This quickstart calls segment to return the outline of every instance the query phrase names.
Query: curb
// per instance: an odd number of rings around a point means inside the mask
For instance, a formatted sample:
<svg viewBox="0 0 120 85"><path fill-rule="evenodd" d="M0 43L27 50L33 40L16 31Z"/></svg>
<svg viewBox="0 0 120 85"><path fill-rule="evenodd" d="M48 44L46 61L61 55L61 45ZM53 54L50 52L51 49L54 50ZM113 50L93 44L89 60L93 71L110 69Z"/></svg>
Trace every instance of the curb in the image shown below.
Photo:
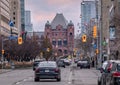
<svg viewBox="0 0 120 85"><path fill-rule="evenodd" d="M13 70L7 70L1 71L1 68L0 70L0 74L7 73L7 72L11 72Z"/></svg>
<svg viewBox="0 0 120 85"><path fill-rule="evenodd" d="M94 72L97 77L99 74L99 70L97 70L93 68L92 70L93 74Z"/></svg>

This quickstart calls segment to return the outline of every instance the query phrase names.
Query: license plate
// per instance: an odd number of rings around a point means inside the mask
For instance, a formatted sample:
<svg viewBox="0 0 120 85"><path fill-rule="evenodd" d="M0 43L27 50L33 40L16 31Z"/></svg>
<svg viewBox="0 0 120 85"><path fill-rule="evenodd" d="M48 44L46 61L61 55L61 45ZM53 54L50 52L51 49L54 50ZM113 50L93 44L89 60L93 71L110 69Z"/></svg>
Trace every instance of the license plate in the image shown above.
<svg viewBox="0 0 120 85"><path fill-rule="evenodd" d="M49 70L45 70L45 72L49 72Z"/></svg>

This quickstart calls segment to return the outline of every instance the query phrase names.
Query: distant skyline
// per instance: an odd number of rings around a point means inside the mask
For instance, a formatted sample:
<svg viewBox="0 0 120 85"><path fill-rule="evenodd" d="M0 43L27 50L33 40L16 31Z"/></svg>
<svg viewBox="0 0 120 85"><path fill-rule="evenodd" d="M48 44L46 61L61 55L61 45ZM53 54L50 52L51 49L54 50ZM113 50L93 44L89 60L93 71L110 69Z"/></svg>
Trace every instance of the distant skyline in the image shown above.
<svg viewBox="0 0 120 85"><path fill-rule="evenodd" d="M58 13L63 13L64 17L68 20L68 23L71 19L74 24L75 28L75 34L78 33L79 27L78 28L77 24L80 23L80 13L81 15L80 11L81 13L80 5L82 0L25 0L25 8L26 10L30 10L31 12L31 17L33 25L33 30L36 31L44 31L44 27L46 22L47 22L47 20L51 22L55 16L57 12Z"/></svg>

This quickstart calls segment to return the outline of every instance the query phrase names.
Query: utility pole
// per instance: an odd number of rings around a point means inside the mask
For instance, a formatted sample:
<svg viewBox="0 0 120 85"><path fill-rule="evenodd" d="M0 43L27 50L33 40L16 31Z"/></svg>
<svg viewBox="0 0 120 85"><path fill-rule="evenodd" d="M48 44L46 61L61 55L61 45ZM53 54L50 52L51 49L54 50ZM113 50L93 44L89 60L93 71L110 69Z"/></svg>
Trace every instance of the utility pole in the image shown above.
<svg viewBox="0 0 120 85"><path fill-rule="evenodd" d="M97 29L97 48L98 52L97 56L98 66L101 67L102 63L102 6L103 8L102 4L102 0L100 2L100 4L98 4L98 0L95 0L96 11L96 15ZM100 18L100 22L101 21L99 25L99 22L98 17L99 19L98 13L98 9L100 6L100 16L101 14ZM99 47L99 51L98 49ZM98 33L99 33L99 34L98 35Z"/></svg>
<svg viewBox="0 0 120 85"><path fill-rule="evenodd" d="M100 62L100 66L102 66L102 60L103 62L102 55L102 15L103 17L102 12L102 6L103 8L102 2L103 4L102 0L100 2L101 7L100 8L100 49L99 56Z"/></svg>

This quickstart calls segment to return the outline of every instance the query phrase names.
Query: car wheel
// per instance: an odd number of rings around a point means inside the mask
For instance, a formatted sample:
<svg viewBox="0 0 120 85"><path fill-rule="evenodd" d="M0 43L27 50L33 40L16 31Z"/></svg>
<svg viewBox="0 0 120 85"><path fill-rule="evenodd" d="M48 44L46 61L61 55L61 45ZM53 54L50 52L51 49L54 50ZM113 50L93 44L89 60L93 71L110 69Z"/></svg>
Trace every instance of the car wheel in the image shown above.
<svg viewBox="0 0 120 85"><path fill-rule="evenodd" d="M39 81L39 78L34 78L34 81L37 82Z"/></svg>
<svg viewBox="0 0 120 85"><path fill-rule="evenodd" d="M57 81L61 81L61 78L57 78Z"/></svg>

